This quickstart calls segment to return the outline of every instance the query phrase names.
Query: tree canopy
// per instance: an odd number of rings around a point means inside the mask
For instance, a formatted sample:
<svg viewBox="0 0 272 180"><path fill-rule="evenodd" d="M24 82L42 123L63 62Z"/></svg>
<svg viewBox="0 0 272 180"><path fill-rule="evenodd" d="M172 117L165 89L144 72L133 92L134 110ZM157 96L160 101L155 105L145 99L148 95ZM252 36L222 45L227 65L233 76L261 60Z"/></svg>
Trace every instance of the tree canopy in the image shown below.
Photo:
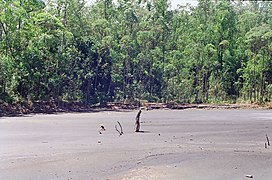
<svg viewBox="0 0 272 180"><path fill-rule="evenodd" d="M180 6L176 9L170 9L170 0L120 0L116 2L112 0L97 0L93 5L87 5L85 0L1 0L0 7L0 102L14 103L19 102L48 101L52 100L104 105L108 102L133 102L143 100L150 102L212 103L225 102L256 102L260 103L271 102L272 98L272 3L268 1L236 1L224 0L220 1L206 0L200 0L197 6Z"/></svg>

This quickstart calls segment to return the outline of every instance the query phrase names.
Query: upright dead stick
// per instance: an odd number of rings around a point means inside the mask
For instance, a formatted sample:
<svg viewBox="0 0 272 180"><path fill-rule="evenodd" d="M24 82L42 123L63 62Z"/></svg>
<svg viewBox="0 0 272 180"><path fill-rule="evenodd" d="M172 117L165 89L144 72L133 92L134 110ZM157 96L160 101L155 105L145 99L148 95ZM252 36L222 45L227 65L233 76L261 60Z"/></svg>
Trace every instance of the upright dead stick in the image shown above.
<svg viewBox="0 0 272 180"><path fill-rule="evenodd" d="M135 125L135 132L139 132L140 130L140 117L142 110L141 112L141 108L138 113L137 113Z"/></svg>
<svg viewBox="0 0 272 180"><path fill-rule="evenodd" d="M267 134L266 133L267 145L270 146L270 142Z"/></svg>
<svg viewBox="0 0 272 180"><path fill-rule="evenodd" d="M121 124L118 120L117 123L119 124L121 132L122 135L123 133L123 129Z"/></svg>
<svg viewBox="0 0 272 180"><path fill-rule="evenodd" d="M116 130L119 134L120 137L123 133L123 129L121 124L118 120L117 122L120 128L120 132L118 129L116 124L115 127Z"/></svg>

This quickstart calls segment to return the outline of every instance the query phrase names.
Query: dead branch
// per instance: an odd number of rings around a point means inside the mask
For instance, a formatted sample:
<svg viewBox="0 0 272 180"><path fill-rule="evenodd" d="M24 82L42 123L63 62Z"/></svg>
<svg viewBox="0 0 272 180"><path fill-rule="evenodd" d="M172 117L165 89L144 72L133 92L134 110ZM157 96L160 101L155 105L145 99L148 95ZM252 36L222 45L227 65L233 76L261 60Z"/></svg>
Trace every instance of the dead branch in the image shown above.
<svg viewBox="0 0 272 180"><path fill-rule="evenodd" d="M119 134L119 136L123 135L123 129L121 124L118 120L117 122L120 127L120 132L118 129L116 124L115 127L116 130Z"/></svg>
<svg viewBox="0 0 272 180"><path fill-rule="evenodd" d="M123 129L121 124L118 120L117 123L119 124L121 131L122 135L123 133Z"/></svg>
<svg viewBox="0 0 272 180"><path fill-rule="evenodd" d="M137 113L135 125L135 132L139 132L140 128L140 117L142 110L141 112L141 108L138 113Z"/></svg>
<svg viewBox="0 0 272 180"><path fill-rule="evenodd" d="M267 134L266 133L267 145L270 146L270 142Z"/></svg>

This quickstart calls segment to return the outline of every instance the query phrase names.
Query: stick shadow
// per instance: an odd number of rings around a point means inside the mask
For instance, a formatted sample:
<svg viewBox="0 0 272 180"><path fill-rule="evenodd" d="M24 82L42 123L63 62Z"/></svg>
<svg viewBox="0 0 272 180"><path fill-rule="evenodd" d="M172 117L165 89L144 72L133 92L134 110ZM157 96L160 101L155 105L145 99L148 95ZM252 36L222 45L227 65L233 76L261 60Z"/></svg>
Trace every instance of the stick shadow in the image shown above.
<svg viewBox="0 0 272 180"><path fill-rule="evenodd" d="M150 133L150 131L146 131L142 130L140 131L135 132L137 133Z"/></svg>

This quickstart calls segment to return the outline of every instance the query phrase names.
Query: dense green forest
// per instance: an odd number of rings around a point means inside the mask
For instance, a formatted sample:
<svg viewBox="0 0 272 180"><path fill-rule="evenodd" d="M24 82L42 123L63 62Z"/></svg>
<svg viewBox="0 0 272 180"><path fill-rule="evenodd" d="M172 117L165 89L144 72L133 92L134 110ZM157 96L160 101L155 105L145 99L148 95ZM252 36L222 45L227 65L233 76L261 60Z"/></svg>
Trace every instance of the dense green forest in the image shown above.
<svg viewBox="0 0 272 180"><path fill-rule="evenodd" d="M245 102L254 103L272 102L272 2L266 1L261 1L199 0L198 6L180 6L176 9L172 8L169 0L98 0L89 6L85 0L1 0L0 7L0 101L10 103L45 101L57 101L78 102L103 105L108 102L131 102L135 101L197 103Z"/></svg>

